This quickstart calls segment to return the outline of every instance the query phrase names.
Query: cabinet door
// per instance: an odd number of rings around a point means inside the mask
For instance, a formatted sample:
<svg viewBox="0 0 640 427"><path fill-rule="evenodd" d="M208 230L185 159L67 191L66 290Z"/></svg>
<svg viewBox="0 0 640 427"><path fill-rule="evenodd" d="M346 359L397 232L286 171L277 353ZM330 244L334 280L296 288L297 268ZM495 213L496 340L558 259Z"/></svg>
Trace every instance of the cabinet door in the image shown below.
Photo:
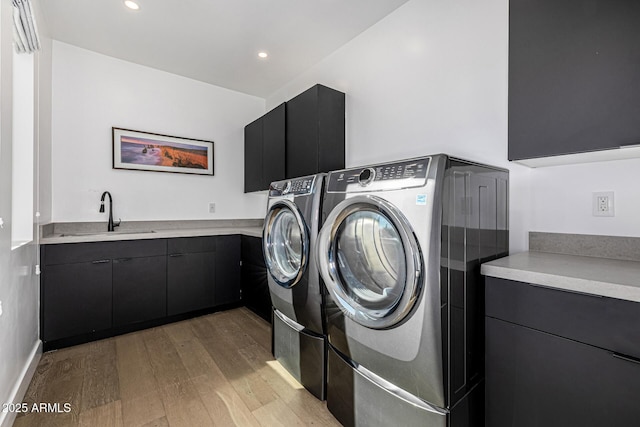
<svg viewBox="0 0 640 427"><path fill-rule="evenodd" d="M113 326L118 326L160 318L166 316L166 303L167 299L166 282L166 256L154 256L156 257L122 258L113 260Z"/></svg>
<svg viewBox="0 0 640 427"><path fill-rule="evenodd" d="M262 188L263 164L262 150L263 128L263 117L245 126L244 135L244 191L249 192L263 190L267 188Z"/></svg>
<svg viewBox="0 0 640 427"><path fill-rule="evenodd" d="M640 88L637 77L640 66L640 3L636 1L585 0L510 0L509 5L509 21L508 159L514 160L615 148L640 142Z"/></svg>
<svg viewBox="0 0 640 427"><path fill-rule="evenodd" d="M292 178L344 168L345 160L345 94L336 90L320 85L316 85L287 102L286 115L286 178Z"/></svg>
<svg viewBox="0 0 640 427"><path fill-rule="evenodd" d="M242 298L245 306L271 323L271 302L267 279L267 271L262 250L262 239L254 237L242 236Z"/></svg>
<svg viewBox="0 0 640 427"><path fill-rule="evenodd" d="M216 269L215 290L215 305L227 304L240 301L241 297L241 268L240 264L241 256L241 240L239 235L232 235L230 236L218 236L216 241L217 249L216 261L217 265Z"/></svg>
<svg viewBox="0 0 640 427"><path fill-rule="evenodd" d="M267 190L271 182L277 181L285 179L285 114L286 108L284 103L262 116L263 117L262 164L263 162L262 186L261 190Z"/></svg>
<svg viewBox="0 0 640 427"><path fill-rule="evenodd" d="M565 427L570 426L591 427L614 426L636 426L640 417L640 407L637 403L637 398L640 394L640 361L622 357L606 350L488 317L486 321L486 425L493 427Z"/></svg>
<svg viewBox="0 0 640 427"><path fill-rule="evenodd" d="M109 259L69 264L49 265L44 268L42 278L42 331L43 341L50 341L102 330L109 329L112 324L112 265Z"/></svg>
<svg viewBox="0 0 640 427"><path fill-rule="evenodd" d="M216 264L216 252L201 252L197 253L176 253L168 255L167 276L167 299L168 315L174 315L211 307L214 305L214 295Z"/></svg>

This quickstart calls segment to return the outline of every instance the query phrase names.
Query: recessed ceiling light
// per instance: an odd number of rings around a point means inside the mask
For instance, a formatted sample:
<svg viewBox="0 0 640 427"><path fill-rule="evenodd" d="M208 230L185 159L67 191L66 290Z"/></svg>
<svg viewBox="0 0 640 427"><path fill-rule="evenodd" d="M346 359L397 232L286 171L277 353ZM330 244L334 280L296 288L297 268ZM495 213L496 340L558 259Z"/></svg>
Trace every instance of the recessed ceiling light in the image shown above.
<svg viewBox="0 0 640 427"><path fill-rule="evenodd" d="M140 8L140 6L135 2L131 0L125 0L124 3L127 7L133 10L139 10Z"/></svg>
<svg viewBox="0 0 640 427"><path fill-rule="evenodd" d="M263 59L267 58L268 56L269 55L265 52L260 52L258 53L258 57L259 57Z"/></svg>

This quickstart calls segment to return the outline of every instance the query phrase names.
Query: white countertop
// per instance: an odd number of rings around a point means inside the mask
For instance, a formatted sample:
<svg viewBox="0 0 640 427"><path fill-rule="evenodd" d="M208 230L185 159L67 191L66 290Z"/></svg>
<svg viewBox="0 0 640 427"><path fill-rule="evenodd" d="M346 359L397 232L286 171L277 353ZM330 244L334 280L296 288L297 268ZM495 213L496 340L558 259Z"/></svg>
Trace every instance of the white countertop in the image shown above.
<svg viewBox="0 0 640 427"><path fill-rule="evenodd" d="M208 228L194 228L155 230L148 232L125 231L86 233L53 234L49 236L41 238L40 244L50 244L73 243L89 242L108 241L131 240L171 238L224 235L239 234L254 237L262 237L262 227L210 227Z"/></svg>
<svg viewBox="0 0 640 427"><path fill-rule="evenodd" d="M483 264L481 270L483 275L534 284L631 301L640 302L640 262L540 252L523 252Z"/></svg>

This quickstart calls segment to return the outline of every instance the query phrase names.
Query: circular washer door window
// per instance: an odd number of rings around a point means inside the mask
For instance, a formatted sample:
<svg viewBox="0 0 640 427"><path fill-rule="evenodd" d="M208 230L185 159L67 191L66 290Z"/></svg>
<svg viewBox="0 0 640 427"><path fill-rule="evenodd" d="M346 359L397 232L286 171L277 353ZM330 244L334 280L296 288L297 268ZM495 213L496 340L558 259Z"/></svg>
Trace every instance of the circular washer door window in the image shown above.
<svg viewBox="0 0 640 427"><path fill-rule="evenodd" d="M414 306L422 286L422 266L421 255L417 240L407 220L391 203L374 196L358 196L339 203L331 212L318 238L318 258L320 270L331 297L346 315L365 326L376 329L388 328L400 322L407 317Z"/></svg>
<svg viewBox="0 0 640 427"><path fill-rule="evenodd" d="M308 241L305 227L301 217L296 207L285 200L272 206L265 221L264 245L265 259L270 275L280 286L289 287L295 285L304 272L308 254Z"/></svg>

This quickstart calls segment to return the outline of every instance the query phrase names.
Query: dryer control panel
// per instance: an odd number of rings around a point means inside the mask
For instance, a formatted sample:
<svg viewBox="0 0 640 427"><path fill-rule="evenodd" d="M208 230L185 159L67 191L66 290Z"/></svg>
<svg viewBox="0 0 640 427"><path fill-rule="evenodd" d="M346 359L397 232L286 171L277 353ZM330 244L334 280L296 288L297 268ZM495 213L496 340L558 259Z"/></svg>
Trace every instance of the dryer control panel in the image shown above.
<svg viewBox="0 0 640 427"><path fill-rule="evenodd" d="M329 174L327 189L328 192L366 192L423 186L426 182L427 173L430 161L430 158L424 158L350 169L333 172Z"/></svg>
<svg viewBox="0 0 640 427"><path fill-rule="evenodd" d="M269 193L269 197L289 195L297 195L310 194L314 187L316 176L310 176L308 177L297 178L290 180L286 180L274 182L270 185Z"/></svg>

